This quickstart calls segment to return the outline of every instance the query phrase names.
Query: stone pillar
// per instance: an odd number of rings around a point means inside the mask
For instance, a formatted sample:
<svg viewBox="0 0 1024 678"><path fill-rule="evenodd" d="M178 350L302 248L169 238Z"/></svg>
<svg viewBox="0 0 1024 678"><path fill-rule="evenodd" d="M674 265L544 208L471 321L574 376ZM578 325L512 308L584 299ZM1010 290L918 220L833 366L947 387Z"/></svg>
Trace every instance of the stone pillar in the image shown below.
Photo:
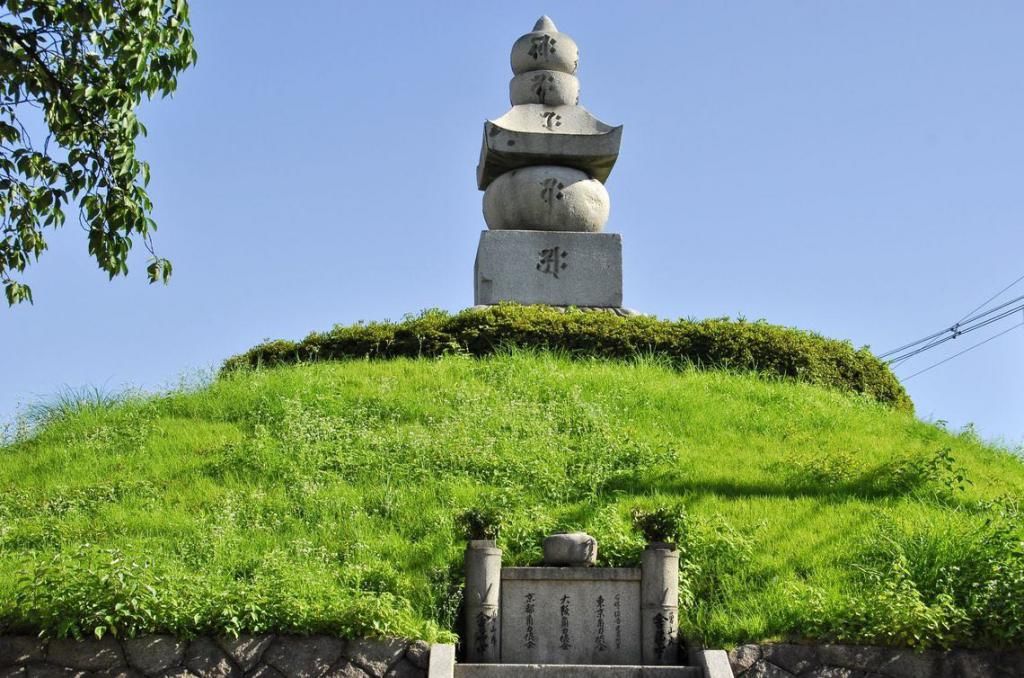
<svg viewBox="0 0 1024 678"><path fill-rule="evenodd" d="M464 564L466 583L464 594L465 626L464 641L466 661L473 663L495 663L500 661L500 587L502 551L496 547L494 540L470 540L465 551Z"/></svg>
<svg viewBox="0 0 1024 678"><path fill-rule="evenodd" d="M673 665L678 663L678 593L679 555L674 545L653 542L647 546L642 555L641 568L641 613L642 659L644 665Z"/></svg>

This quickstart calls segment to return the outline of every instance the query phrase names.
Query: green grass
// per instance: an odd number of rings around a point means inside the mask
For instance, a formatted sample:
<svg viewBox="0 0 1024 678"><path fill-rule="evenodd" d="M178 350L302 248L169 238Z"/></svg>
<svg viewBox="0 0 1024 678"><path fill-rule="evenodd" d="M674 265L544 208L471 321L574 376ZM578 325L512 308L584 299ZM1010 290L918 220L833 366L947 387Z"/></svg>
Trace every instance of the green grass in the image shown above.
<svg viewBox="0 0 1024 678"><path fill-rule="evenodd" d="M542 537L556 530L585 530L597 537L602 565L635 565L644 541L630 519L633 508L682 512L682 624L685 635L716 646L790 636L910 645L1019 645L1024 639L1024 561L1019 500L1024 492L1024 463L967 433L953 434L863 396L748 374L673 368L657 361L609 362L521 352L488 357L336 362L227 373L207 387L148 399L95 399L75 408L65 403L34 434L0 449L0 631L29 630L63 634L287 630L445 638L456 628L463 535L457 518L473 508L497 517L506 564L537 563Z"/></svg>

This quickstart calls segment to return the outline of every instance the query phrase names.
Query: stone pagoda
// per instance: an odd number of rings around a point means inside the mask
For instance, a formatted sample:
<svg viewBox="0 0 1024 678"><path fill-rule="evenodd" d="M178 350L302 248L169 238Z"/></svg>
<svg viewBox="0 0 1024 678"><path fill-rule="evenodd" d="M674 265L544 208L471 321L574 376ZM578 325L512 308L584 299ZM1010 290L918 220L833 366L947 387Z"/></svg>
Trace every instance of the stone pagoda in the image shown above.
<svg viewBox="0 0 1024 678"><path fill-rule="evenodd" d="M622 268L621 235L602 232L609 216L609 197L604 185L617 158L623 128L606 125L579 105L578 48L572 37L558 31L551 18L541 16L533 30L519 38L512 46L510 94L512 108L498 119L485 122L481 154L477 171L478 188L484 192L483 211L488 230L481 233L475 264L474 295L476 305L491 305L502 301L613 310L622 314Z"/></svg>

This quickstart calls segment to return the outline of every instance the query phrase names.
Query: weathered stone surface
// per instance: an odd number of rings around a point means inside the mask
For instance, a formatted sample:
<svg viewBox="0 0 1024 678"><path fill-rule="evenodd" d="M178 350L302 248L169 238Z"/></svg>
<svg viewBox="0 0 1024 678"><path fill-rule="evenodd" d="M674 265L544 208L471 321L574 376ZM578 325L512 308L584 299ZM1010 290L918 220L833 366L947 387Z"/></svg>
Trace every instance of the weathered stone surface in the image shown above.
<svg viewBox="0 0 1024 678"><path fill-rule="evenodd" d="M429 667L430 645L423 641L417 640L410 644L405 652L405 659L409 661L415 666L421 669L425 670Z"/></svg>
<svg viewBox="0 0 1024 678"><path fill-rule="evenodd" d="M193 673L206 678L241 678L242 672L231 660L227 653L223 650L210 638L201 637L192 641L189 645L185 655L185 666Z"/></svg>
<svg viewBox="0 0 1024 678"><path fill-rule="evenodd" d="M595 664L624 665L641 663L640 571L634 568L596 568L535 567L531 568L504 568L502 572L501 595L502 604L501 645L501 662L515 664ZM566 605L566 625L562 626L562 605ZM532 644L525 641L532 637Z"/></svg>
<svg viewBox="0 0 1024 678"><path fill-rule="evenodd" d="M539 69L555 70L571 74L576 71L579 58L579 50L574 40L566 34L558 31L553 21L548 16L543 16L535 23L534 30L522 36L514 43L510 59L513 72L518 74Z"/></svg>
<svg viewBox="0 0 1024 678"><path fill-rule="evenodd" d="M354 664L344 659L340 661L325 674L324 678L366 678L370 675L365 671Z"/></svg>
<svg viewBox="0 0 1024 678"><path fill-rule="evenodd" d="M335 664L342 654L344 642L337 638L317 635L308 637L280 636L274 639L263 655L263 661L290 678L317 678L323 675Z"/></svg>
<svg viewBox="0 0 1024 678"><path fill-rule="evenodd" d="M904 651L871 646L865 646L838 644L827 644L816 646L807 646L815 648L818 663L823 665L842 666L867 671L875 671L882 664L886 657L891 657L895 653Z"/></svg>
<svg viewBox="0 0 1024 678"><path fill-rule="evenodd" d="M44 654L44 647L42 641L34 637L18 635L19 636L0 636L0 667L22 664L32 661L42 661Z"/></svg>
<svg viewBox="0 0 1024 678"><path fill-rule="evenodd" d="M573 75L551 70L538 70L514 76L509 84L511 105L536 104L553 106L558 105L578 105L580 87L578 78Z"/></svg>
<svg viewBox="0 0 1024 678"><path fill-rule="evenodd" d="M46 655L48 663L58 666L89 671L96 671L120 667L127 665L118 641L108 636L98 640L96 639L79 640L63 638L51 640L48 645Z"/></svg>
<svg viewBox="0 0 1024 678"><path fill-rule="evenodd" d="M284 674L272 667L266 664L261 664L250 673L247 674L247 678L285 678Z"/></svg>
<svg viewBox="0 0 1024 678"><path fill-rule="evenodd" d="M962 651L957 653L953 665L954 674L960 678L990 678L1001 675L1014 675L1001 672L1001 667L994 662L992 655L980 652Z"/></svg>
<svg viewBox="0 0 1024 678"><path fill-rule="evenodd" d="M590 535L580 532L574 533L561 533L552 535L546 538L543 543L543 556L545 565L562 566L592 566L596 563L597 553L597 540Z"/></svg>
<svg viewBox="0 0 1024 678"><path fill-rule="evenodd" d="M622 307L622 240L619 234L508 230L482 232L476 258L474 291L476 304L493 304L503 301L514 301L525 304L547 304L555 306L585 306Z"/></svg>
<svg viewBox="0 0 1024 678"><path fill-rule="evenodd" d="M96 672L88 674L93 678L144 678L144 674L135 668L129 667L123 667Z"/></svg>
<svg viewBox="0 0 1024 678"><path fill-rule="evenodd" d="M457 664L454 673L454 678L706 678L698 667L692 666L607 665L520 664Z"/></svg>
<svg viewBox="0 0 1024 678"><path fill-rule="evenodd" d="M735 673L740 674L747 670L761 658L761 649L759 645L749 645L736 646L729 654L729 661Z"/></svg>
<svg viewBox="0 0 1024 678"><path fill-rule="evenodd" d="M217 643L243 671L248 672L257 666L263 654L274 640L274 636L269 634L261 634L259 635L241 635L237 638L221 637L217 639Z"/></svg>
<svg viewBox="0 0 1024 678"><path fill-rule="evenodd" d="M610 214L610 198L603 184L579 169L543 164L508 171L496 178L486 189L483 200L483 214L486 223L491 230L530 230L584 232L600 232L604 227Z"/></svg>
<svg viewBox="0 0 1024 678"><path fill-rule="evenodd" d="M794 674L800 674L819 664L814 646L807 646L791 644L776 644L774 645L766 645L761 648L763 658L772 663ZM832 662L822 662L827 664Z"/></svg>
<svg viewBox="0 0 1024 678"><path fill-rule="evenodd" d="M172 636L164 635L151 635L125 640L122 644L128 664L146 674L156 674L179 665L183 659L187 643Z"/></svg>
<svg viewBox="0 0 1024 678"><path fill-rule="evenodd" d="M801 674L801 678L863 678L866 673L852 668L829 666L819 666L805 673Z"/></svg>
<svg viewBox="0 0 1024 678"><path fill-rule="evenodd" d="M501 632L500 598L502 550L495 547L493 540L470 540L464 553L464 573L465 577L464 602L464 631L463 642L467 662L495 662L500 660L498 640Z"/></svg>
<svg viewBox="0 0 1024 678"><path fill-rule="evenodd" d="M455 667L455 648L454 644L440 644L436 643L431 645L428 672L429 678L453 678Z"/></svg>
<svg viewBox="0 0 1024 678"><path fill-rule="evenodd" d="M729 655L723 650L710 650L703 649L690 652L690 664L701 670L703 674L703 678L734 678L732 669L729 662Z"/></svg>
<svg viewBox="0 0 1024 678"><path fill-rule="evenodd" d="M346 649L346 655L350 661L376 678L381 678L393 664L401 658L406 649L406 642L399 639L390 639L388 640L360 640L350 641Z"/></svg>
<svg viewBox="0 0 1024 678"><path fill-rule="evenodd" d="M61 666L43 663L33 663L26 666L27 678L86 678L90 674L86 671L73 669Z"/></svg>
<svg viewBox="0 0 1024 678"><path fill-rule="evenodd" d="M931 652L919 653L909 649L893 651L885 658L878 667L878 672L893 678L920 678L929 676L938 675L939 659L937 653Z"/></svg>
<svg viewBox="0 0 1024 678"><path fill-rule="evenodd" d="M386 678L422 678L426 675L424 670L414 665L406 659L402 658L387 671Z"/></svg>
<svg viewBox="0 0 1024 678"><path fill-rule="evenodd" d="M679 581L679 552L673 545L660 543L647 545L641 555L641 609L643 645L642 656L644 665L673 665L677 663L679 650L678 619Z"/></svg>
<svg viewBox="0 0 1024 678"><path fill-rule="evenodd" d="M175 667L155 675L155 678L200 678L185 667Z"/></svg>
<svg viewBox="0 0 1024 678"><path fill-rule="evenodd" d="M762 659L756 662L743 674L744 678L793 678L793 674Z"/></svg>

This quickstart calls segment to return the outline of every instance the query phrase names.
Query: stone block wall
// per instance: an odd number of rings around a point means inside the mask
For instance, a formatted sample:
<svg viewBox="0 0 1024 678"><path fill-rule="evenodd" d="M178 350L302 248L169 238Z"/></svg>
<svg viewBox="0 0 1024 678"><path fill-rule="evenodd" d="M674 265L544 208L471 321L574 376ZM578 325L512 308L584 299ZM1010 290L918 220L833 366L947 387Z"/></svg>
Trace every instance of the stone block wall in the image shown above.
<svg viewBox="0 0 1024 678"><path fill-rule="evenodd" d="M1011 652L958 650L917 652L909 649L847 645L764 644L739 646L728 654L735 678L1017 678L1024 677L1024 651Z"/></svg>
<svg viewBox="0 0 1024 678"><path fill-rule="evenodd" d="M346 640L325 636L292 636L268 634L235 638L199 637L189 641L158 635L122 640L106 637L100 640L40 639L29 636L0 636L0 678L83 678L97 676L113 678L187 678L193 676L204 678L294 678L426 678L430 646L420 641L390 640Z"/></svg>

